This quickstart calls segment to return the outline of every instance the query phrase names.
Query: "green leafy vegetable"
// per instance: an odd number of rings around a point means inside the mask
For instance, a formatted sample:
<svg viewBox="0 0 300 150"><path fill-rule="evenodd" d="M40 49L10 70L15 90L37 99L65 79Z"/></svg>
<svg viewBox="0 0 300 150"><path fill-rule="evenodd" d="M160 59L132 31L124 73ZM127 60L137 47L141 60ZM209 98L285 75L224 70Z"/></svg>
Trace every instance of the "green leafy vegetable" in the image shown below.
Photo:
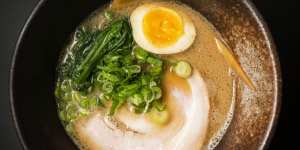
<svg viewBox="0 0 300 150"><path fill-rule="evenodd" d="M110 26L103 31L96 37L95 41L92 46L91 46L88 54L83 60L78 67L74 70L73 74L73 78L75 82L80 84L87 80L93 68L96 64L97 62L101 60L104 55L109 52L111 52L118 49L119 48L123 45L130 34L131 31L129 26L128 21L121 19L123 20L118 20L113 22Z"/></svg>
<svg viewBox="0 0 300 150"><path fill-rule="evenodd" d="M114 115L117 111L124 103L128 103L133 106L136 113L150 112L153 107L158 111L163 111L165 108L162 102L161 76L163 72L164 62L158 56L149 53L143 49L135 45L133 39L130 25L127 18L113 19L114 15L107 12L104 16L111 22L102 30L97 29L93 30L82 27L75 32L74 43L58 68L59 74L55 92L58 102L59 116L66 126L80 116L84 116L96 109L100 107L107 107L106 102L112 102L107 114Z"/></svg>

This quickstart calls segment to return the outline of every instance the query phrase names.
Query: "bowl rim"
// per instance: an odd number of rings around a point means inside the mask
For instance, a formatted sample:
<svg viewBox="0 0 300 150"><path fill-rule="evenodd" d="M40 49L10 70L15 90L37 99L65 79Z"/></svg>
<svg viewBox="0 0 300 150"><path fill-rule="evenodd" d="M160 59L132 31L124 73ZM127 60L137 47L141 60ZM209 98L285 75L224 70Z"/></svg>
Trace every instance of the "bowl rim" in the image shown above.
<svg viewBox="0 0 300 150"><path fill-rule="evenodd" d="M262 32L266 39L266 42L270 51L270 54L274 76L273 83L274 81L274 89L273 106L272 115L265 133L264 132L264 137L261 142L259 149L267 149L271 141L271 140L275 133L278 120L281 109L282 97L282 80L281 67L278 54L276 48L273 38L267 24L258 10L254 4L251 0L242 0L242 2L249 10L249 11L259 25ZM9 91L10 113L10 117L14 125L15 131L21 146L23 149L28 150L28 146L24 137L24 132L20 129L19 121L15 107L14 90L15 64L18 54L19 50L24 38L24 35L27 33L32 21L40 11L42 7L48 0L39 0L32 10L30 14L19 33L19 34L14 50L12 57L11 62L9 73Z"/></svg>
<svg viewBox="0 0 300 150"><path fill-rule="evenodd" d="M15 47L12 57L11 62L9 78L9 87L10 107L10 115L13 122L18 139L22 148L26 150L28 150L28 148L25 140L24 135L20 128L19 124L19 120L16 111L15 106L14 91L14 87L13 83L14 83L15 70L15 66L16 60L18 56L18 52L20 48L20 46L23 41L24 36L27 32L28 31L28 27L30 26L32 21L39 12L40 11L42 6L44 5L47 0L39 0L35 5L31 12L29 16L26 20L22 28L19 33L19 34Z"/></svg>
<svg viewBox="0 0 300 150"><path fill-rule="evenodd" d="M275 76L273 80L274 84L274 89L273 106L272 115L270 121L269 121L267 129L259 149L267 149L269 146L274 135L275 134L281 109L282 97L282 77L281 66L277 50L276 45L273 39L273 37L269 28L261 13L258 10L254 4L251 0L244 0L244 3L248 8L252 16L255 17L256 22L259 24L261 30L265 37L267 42L268 48L270 50L270 54L274 76Z"/></svg>

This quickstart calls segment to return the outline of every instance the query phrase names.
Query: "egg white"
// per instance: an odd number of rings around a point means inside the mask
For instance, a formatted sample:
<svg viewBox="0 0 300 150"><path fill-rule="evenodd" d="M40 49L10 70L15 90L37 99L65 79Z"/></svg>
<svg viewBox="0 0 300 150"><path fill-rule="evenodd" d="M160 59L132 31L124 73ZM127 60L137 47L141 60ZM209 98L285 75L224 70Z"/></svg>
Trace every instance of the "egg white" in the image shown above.
<svg viewBox="0 0 300 150"><path fill-rule="evenodd" d="M143 20L146 14L150 12L153 8L156 8L160 6L158 6L146 4L138 7L133 11L131 15L130 20L132 26L133 34L134 39L139 46L148 51L157 54L172 54L182 52L191 46L195 39L196 35L196 30L194 25L190 19L186 16L183 14L178 14L181 16L183 23L183 35L173 44L169 46L165 47L158 47L153 44L150 40L148 40L143 30Z"/></svg>

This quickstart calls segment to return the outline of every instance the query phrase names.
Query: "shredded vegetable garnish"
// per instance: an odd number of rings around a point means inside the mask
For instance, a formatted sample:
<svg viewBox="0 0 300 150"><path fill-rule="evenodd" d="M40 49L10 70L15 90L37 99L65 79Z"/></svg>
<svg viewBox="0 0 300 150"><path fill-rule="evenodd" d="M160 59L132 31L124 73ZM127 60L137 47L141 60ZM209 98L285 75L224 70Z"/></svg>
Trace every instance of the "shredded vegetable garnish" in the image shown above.
<svg viewBox="0 0 300 150"><path fill-rule="evenodd" d="M162 60L157 56L146 51L136 45L133 40L130 26L127 18L111 19L114 15L106 12L104 15L110 23L102 30L91 31L84 28L79 28L75 34L75 44L70 49L65 60L59 67L59 75L55 93L58 100L60 118L67 123L76 119L77 117L86 115L99 107L110 107L108 114L113 115L117 112L118 108L126 102L133 106L136 113L147 113L153 108L159 111L164 111L164 105L162 101L161 77L163 72L164 64Z"/></svg>

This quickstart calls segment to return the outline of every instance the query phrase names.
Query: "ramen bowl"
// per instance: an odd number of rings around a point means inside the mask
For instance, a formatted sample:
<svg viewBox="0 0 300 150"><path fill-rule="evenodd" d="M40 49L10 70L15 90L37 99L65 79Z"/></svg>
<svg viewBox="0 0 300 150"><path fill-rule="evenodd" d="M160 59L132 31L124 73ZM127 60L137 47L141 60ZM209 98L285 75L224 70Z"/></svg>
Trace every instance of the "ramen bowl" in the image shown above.
<svg viewBox="0 0 300 150"><path fill-rule="evenodd" d="M20 35L13 58L11 69L10 82L10 92L12 116L21 143L24 149L43 149L56 150L65 149L69 150L78 149L66 133L58 118L57 113L54 92L56 76L55 73L60 51L63 47L69 36L84 19L96 9L108 3L109 1L92 0L88 1L55 0L51 1L45 0L41 0L36 6L25 25ZM228 124L228 129L224 131L224 135L221 141L217 141L215 149L262 149L266 147L272 136L278 115L280 106L281 84L281 79L279 63L276 52L275 46L269 31L264 21L251 2L246 0L230 0L226 1L218 0L182 0L182 2L188 5L202 14L220 33L226 42L232 49L244 69L252 79L256 86L255 93L244 85L242 81L238 80L236 84L235 102L232 121Z"/></svg>

